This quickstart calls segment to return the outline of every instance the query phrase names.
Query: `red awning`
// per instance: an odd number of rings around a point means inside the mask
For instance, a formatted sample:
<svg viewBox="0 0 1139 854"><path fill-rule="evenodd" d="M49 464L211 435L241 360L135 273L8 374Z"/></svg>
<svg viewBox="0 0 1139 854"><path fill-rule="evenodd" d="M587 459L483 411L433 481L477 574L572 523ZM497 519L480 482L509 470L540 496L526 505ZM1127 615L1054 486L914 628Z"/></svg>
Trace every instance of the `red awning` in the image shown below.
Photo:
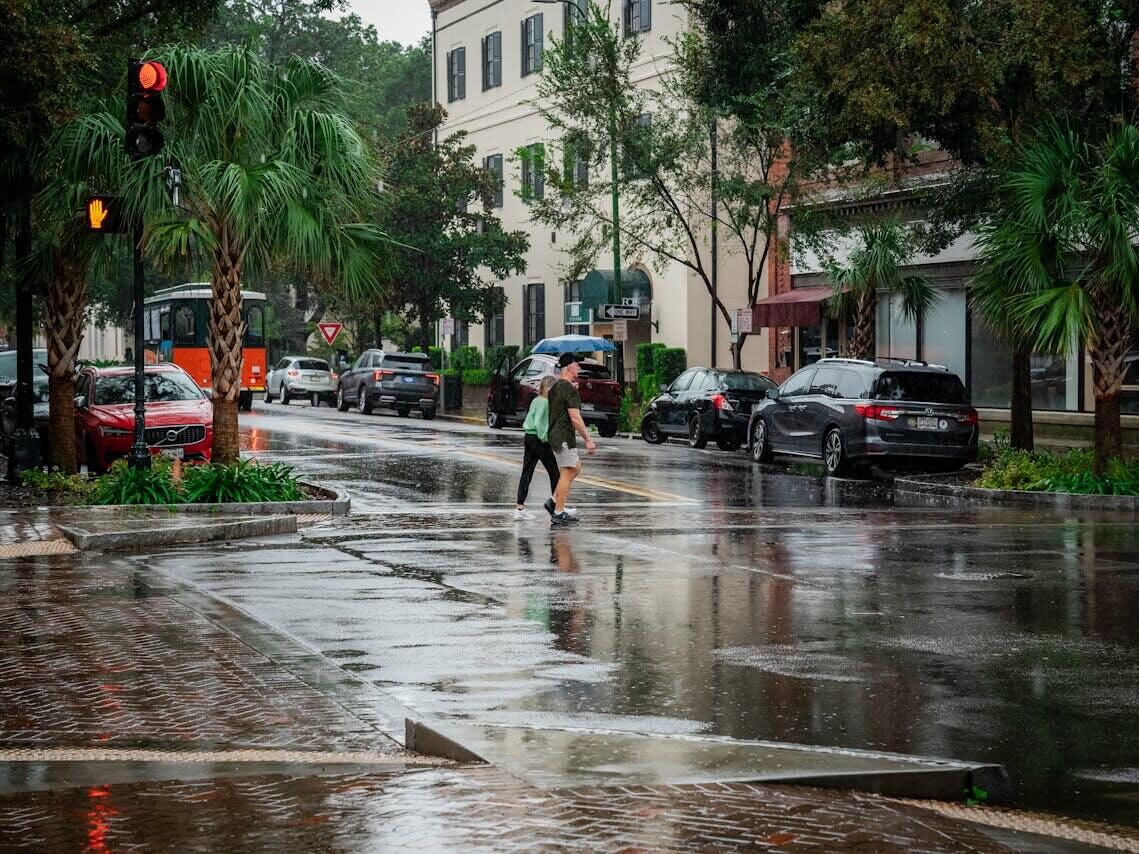
<svg viewBox="0 0 1139 854"><path fill-rule="evenodd" d="M809 327L821 325L823 318L823 304L834 292L830 286L799 288L757 301L753 306L752 323L753 328L772 327Z"/></svg>

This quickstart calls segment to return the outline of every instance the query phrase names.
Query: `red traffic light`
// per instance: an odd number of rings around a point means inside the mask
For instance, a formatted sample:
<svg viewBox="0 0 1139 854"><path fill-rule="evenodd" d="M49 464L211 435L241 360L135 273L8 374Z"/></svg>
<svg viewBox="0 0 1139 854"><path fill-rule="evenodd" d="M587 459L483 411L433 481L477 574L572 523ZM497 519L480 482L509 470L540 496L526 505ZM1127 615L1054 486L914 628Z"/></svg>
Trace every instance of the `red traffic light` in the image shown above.
<svg viewBox="0 0 1139 854"><path fill-rule="evenodd" d="M152 60L138 64L137 69L137 78L139 87L145 91L158 92L163 90L167 83L167 74L165 68L159 63Z"/></svg>

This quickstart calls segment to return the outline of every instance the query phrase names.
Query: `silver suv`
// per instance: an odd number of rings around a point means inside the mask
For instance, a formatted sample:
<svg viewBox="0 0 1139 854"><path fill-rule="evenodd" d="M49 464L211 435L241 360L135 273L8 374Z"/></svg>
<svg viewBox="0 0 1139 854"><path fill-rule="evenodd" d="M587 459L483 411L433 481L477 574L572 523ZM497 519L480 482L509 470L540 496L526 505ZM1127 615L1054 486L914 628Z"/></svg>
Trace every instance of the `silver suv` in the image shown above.
<svg viewBox="0 0 1139 854"><path fill-rule="evenodd" d="M797 372L753 409L748 428L748 449L753 462L767 462L776 454L821 459L829 475L841 476L853 468L873 462L902 463L952 469L977 459L978 414L968 403L966 390L960 379L946 368L910 360L881 359L876 362L828 357Z"/></svg>

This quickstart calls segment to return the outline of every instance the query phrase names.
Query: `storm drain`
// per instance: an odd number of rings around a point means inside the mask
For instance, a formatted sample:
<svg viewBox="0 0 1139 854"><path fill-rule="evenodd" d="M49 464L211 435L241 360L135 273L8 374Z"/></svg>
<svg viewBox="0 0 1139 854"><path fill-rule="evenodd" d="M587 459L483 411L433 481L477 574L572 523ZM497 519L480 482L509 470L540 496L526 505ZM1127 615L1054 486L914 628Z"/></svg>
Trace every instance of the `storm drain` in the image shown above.
<svg viewBox="0 0 1139 854"><path fill-rule="evenodd" d="M0 559L6 559L61 554L75 553L78 549L68 540L60 538L59 539L41 540L5 545L0 545Z"/></svg>
<svg viewBox="0 0 1139 854"><path fill-rule="evenodd" d="M981 806L970 806L945 802L917 800L900 798L899 802L936 812L949 817L982 825L1072 841L1118 851L1139 854L1139 832L1111 825L1105 825L1036 813Z"/></svg>
<svg viewBox="0 0 1139 854"><path fill-rule="evenodd" d="M406 765L439 765L452 764L446 760L405 751L316 751L261 749L248 749L212 751L187 751L132 749L68 748L45 749L32 748L0 749L0 762L128 762L197 763L277 763L300 764L389 764L396 762Z"/></svg>

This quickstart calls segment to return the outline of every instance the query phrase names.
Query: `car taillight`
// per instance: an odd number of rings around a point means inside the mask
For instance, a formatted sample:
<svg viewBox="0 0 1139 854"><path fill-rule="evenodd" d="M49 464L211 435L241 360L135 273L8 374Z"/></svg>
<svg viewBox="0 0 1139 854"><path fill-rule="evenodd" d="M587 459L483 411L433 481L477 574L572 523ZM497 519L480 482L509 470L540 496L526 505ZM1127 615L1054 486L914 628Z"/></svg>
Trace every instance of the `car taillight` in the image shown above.
<svg viewBox="0 0 1139 854"><path fill-rule="evenodd" d="M898 409L874 404L864 404L860 403L855 405L855 411L860 415L869 420L881 420L892 421L897 419L901 414Z"/></svg>
<svg viewBox="0 0 1139 854"><path fill-rule="evenodd" d="M439 375L434 373L425 374L429 380L434 384L438 385L439 381Z"/></svg>
<svg viewBox="0 0 1139 854"><path fill-rule="evenodd" d="M291 377L295 377L299 375L299 371L295 369L290 369L287 371L287 375Z"/></svg>
<svg viewBox="0 0 1139 854"><path fill-rule="evenodd" d="M330 380L337 380L338 378L338 374L334 372L330 372Z"/></svg>
<svg viewBox="0 0 1139 854"><path fill-rule="evenodd" d="M712 396L711 401L713 407L719 410L730 411L734 411L734 407L723 394L716 394Z"/></svg>
<svg viewBox="0 0 1139 854"><path fill-rule="evenodd" d="M957 416L958 423L963 425L976 426L979 422L979 418L978 413L975 408L971 408Z"/></svg>
<svg viewBox="0 0 1139 854"><path fill-rule="evenodd" d="M374 371L374 380L379 381L387 379L391 379L395 374L391 371Z"/></svg>

